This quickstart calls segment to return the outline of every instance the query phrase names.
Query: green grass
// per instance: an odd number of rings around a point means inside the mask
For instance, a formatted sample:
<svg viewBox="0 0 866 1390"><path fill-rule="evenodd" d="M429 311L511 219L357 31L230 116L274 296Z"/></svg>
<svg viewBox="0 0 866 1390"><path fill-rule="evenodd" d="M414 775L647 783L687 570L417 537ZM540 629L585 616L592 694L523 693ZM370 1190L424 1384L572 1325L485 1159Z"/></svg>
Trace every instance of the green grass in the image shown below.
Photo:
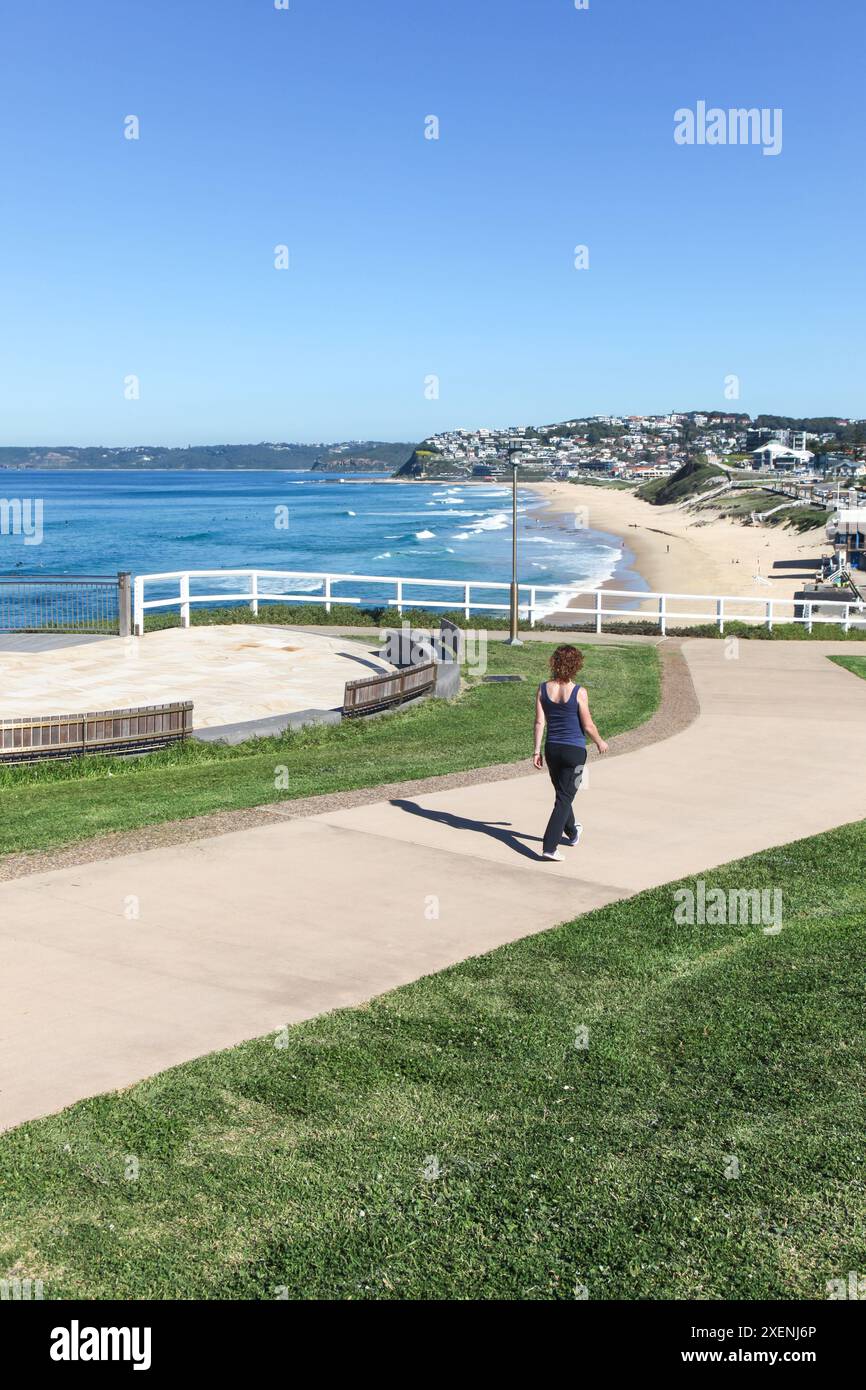
<svg viewBox="0 0 866 1390"><path fill-rule="evenodd" d="M509 618L483 614L467 619L462 609L448 612L406 608L399 615L394 607L365 607L334 603L329 614L321 604L262 603L258 616L253 614L248 605L239 604L207 608L191 608L190 619L192 627L220 624L359 627L381 630L407 624L414 628L436 631L443 616L464 629L507 630L510 625ZM180 626L180 612L164 611L145 615L145 627L147 632Z"/></svg>
<svg viewBox="0 0 866 1390"><path fill-rule="evenodd" d="M792 505L788 507L781 507L779 494L766 489L757 488L753 490L738 489L711 499L704 504L696 503L696 509L700 511L711 511L736 520L744 520L753 512L761 513L771 511L773 515L766 516L760 525L769 526L789 526L800 533L825 525L830 514L828 510L816 507Z"/></svg>
<svg viewBox="0 0 866 1390"><path fill-rule="evenodd" d="M766 510L779 502L778 495L760 489L750 490L737 489L711 499L703 508L698 504L698 510L710 509L724 516L740 519L749 516L752 511Z"/></svg>
<svg viewBox="0 0 866 1390"><path fill-rule="evenodd" d="M752 624L732 619L726 619L723 633L719 632L718 626L712 623L699 624L689 627L668 627L668 635L695 638L710 638L724 641L733 636L747 640L802 641L849 641L863 643L866 639L866 630L862 627L853 627L846 633L840 624L814 621L811 633L804 624L777 622L772 628L762 625ZM845 598L840 598L839 602L845 602Z"/></svg>
<svg viewBox="0 0 866 1390"><path fill-rule="evenodd" d="M45 1297L271 1299L283 1288L291 1299L571 1299L585 1285L590 1299L823 1299L827 1281L863 1268L866 1233L862 1095L866 1084L861 967L866 947L866 822L746 859L704 875L711 887L783 888L783 931L767 937L758 926L676 926L672 886L655 890L433 975L372 1002L291 1028L279 1048L273 1036L210 1056L0 1136L0 1270L45 1280ZM124 1179L132 1158L140 1165L137 1180ZM588 1048L575 1047L580 1028L588 1028Z"/></svg>
<svg viewBox="0 0 866 1390"><path fill-rule="evenodd" d="M279 624L302 626L328 625L382 629L397 622L394 610L335 606L329 616L314 606L273 605L263 609L257 618L246 608L235 608L193 610L191 617L192 625L208 625L216 623ZM727 620L722 638L735 635L754 640L866 640L864 628L853 628L846 633L836 624L815 622L811 634L803 624L779 622L771 629L764 625ZM467 619L458 610L444 615L420 609L404 611L403 620L415 628L435 631L442 615L467 630L496 632L509 629L509 620L484 616ZM604 619L603 630L608 635L660 635L659 623L650 617ZM717 625L708 623L683 627L667 626L668 636L699 637L720 637ZM179 625L179 615L161 614L147 620L147 631ZM583 633L595 633L594 621L570 624L566 630L577 638ZM536 629L563 631L562 626L539 622ZM846 602L846 592L839 588L839 602ZM640 592L636 591L635 599L640 599Z"/></svg>
<svg viewBox="0 0 866 1390"><path fill-rule="evenodd" d="M831 514L830 510L814 506L793 506L783 508L766 518L763 524L773 526L788 526L798 532L804 532L824 527ZM825 539L822 533L822 544Z"/></svg>
<svg viewBox="0 0 866 1390"><path fill-rule="evenodd" d="M675 473L669 477L652 480L639 488L637 495L655 505L666 505L693 497L697 499L702 493L723 482L727 476L724 470L704 460L693 459L688 461Z"/></svg>
<svg viewBox="0 0 866 1390"><path fill-rule="evenodd" d="M836 655L829 658L832 662L850 671L861 678L866 679L866 656L848 655Z"/></svg>
<svg viewBox="0 0 866 1390"><path fill-rule="evenodd" d="M494 641L487 646L488 671L524 673L526 684L484 685L468 671L470 687L456 701L430 701L380 719L348 721L337 727L319 727L228 748L194 741L139 759L97 757L0 770L0 854L46 848L100 834L219 811L469 769L528 757L532 752L533 685L544 677L552 644L534 642L514 650ZM597 725L607 738L644 722L657 706L659 695L658 657L652 646L587 646L584 675ZM275 788L276 769L287 769L288 790Z"/></svg>

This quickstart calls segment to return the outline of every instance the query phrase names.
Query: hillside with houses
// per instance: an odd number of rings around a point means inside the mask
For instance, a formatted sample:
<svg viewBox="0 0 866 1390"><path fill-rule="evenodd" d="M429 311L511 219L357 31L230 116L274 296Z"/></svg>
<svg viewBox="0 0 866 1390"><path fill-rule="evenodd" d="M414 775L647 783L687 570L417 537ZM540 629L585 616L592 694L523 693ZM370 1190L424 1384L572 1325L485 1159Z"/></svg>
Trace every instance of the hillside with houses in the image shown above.
<svg viewBox="0 0 866 1390"><path fill-rule="evenodd" d="M543 426L518 425L507 428L454 429L429 436L395 475L404 478L494 477L517 467L522 477L607 480L638 484L674 477L686 461L698 456L711 467L818 481L828 477L849 481L866 478L866 421L837 418L800 419L719 412L672 413L659 415L596 415Z"/></svg>

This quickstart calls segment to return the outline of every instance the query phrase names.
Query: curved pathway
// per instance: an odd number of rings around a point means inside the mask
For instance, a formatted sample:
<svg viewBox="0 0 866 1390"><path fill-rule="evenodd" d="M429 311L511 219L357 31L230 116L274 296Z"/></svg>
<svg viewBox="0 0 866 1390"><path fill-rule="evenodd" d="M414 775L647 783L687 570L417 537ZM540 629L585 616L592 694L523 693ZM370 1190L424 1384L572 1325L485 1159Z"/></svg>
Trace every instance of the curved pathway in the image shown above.
<svg viewBox="0 0 866 1390"><path fill-rule="evenodd" d="M478 784L526 776L530 769L528 757L516 762L484 766L447 774L299 798L288 798L258 806L217 812L194 818L171 821L71 842L48 851L13 853L0 857L0 882L61 867L74 866L169 845L188 843L261 825L272 824L275 816L282 818L308 817L326 812ZM610 740L611 757L677 734L698 716L698 703L691 677L678 640L649 639L661 652L661 697L659 707L646 722Z"/></svg>
<svg viewBox="0 0 866 1390"><path fill-rule="evenodd" d="M551 795L546 775L534 773L411 794L306 816L271 815L268 822L228 833L29 874L0 886L0 1127L9 1126L210 1051L337 1007L351 1005L455 962L649 887L866 816L866 683L825 659L829 652L859 650L861 644L691 641L682 647L700 707L697 719L678 721L679 732L606 760L594 759L577 810L586 827L583 843L560 864L541 864L536 857Z"/></svg>

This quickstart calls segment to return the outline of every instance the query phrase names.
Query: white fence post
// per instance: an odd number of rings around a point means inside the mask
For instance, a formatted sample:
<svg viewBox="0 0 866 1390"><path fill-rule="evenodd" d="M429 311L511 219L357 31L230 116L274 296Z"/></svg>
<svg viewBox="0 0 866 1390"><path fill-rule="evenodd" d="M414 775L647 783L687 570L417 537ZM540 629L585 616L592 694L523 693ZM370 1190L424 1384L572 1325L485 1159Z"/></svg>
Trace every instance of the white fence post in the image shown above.
<svg viewBox="0 0 866 1390"><path fill-rule="evenodd" d="M142 577L136 577L134 581L133 620L133 634L141 637L144 633L144 581Z"/></svg>
<svg viewBox="0 0 866 1390"><path fill-rule="evenodd" d="M403 608L403 579L396 579L396 606L398 615L402 616Z"/></svg>
<svg viewBox="0 0 866 1390"><path fill-rule="evenodd" d="M464 583L464 614L466 621L471 618L471 583Z"/></svg>
<svg viewBox="0 0 866 1390"><path fill-rule="evenodd" d="M774 603L772 599L767 601L766 606L766 625L769 631L773 631L774 615Z"/></svg>
<svg viewBox="0 0 866 1390"><path fill-rule="evenodd" d="M329 574L325 576L324 583L324 595L325 601L324 606L326 614L330 614L331 610L331 596L332 592L331 585L331 576Z"/></svg>
<svg viewBox="0 0 866 1390"><path fill-rule="evenodd" d="M806 626L807 632L811 633L813 629L813 606L812 602L807 602L805 606L806 610L805 617L806 615Z"/></svg>
<svg viewBox="0 0 866 1390"><path fill-rule="evenodd" d="M666 595L662 594L659 599L658 612L658 616L660 632L662 636L666 636Z"/></svg>
<svg viewBox="0 0 866 1390"><path fill-rule="evenodd" d="M535 624L536 590L536 588L531 586L530 589L529 608L528 612L530 628L534 628Z"/></svg>
<svg viewBox="0 0 866 1390"><path fill-rule="evenodd" d="M722 597L717 599L716 610L716 616L720 634L724 634L724 624L725 620L724 615L724 598Z"/></svg>
<svg viewBox="0 0 866 1390"><path fill-rule="evenodd" d="M598 635L602 632L602 592L601 588L597 588L595 592L595 630Z"/></svg>
<svg viewBox="0 0 866 1390"><path fill-rule="evenodd" d="M258 616L259 611L258 576L258 571L251 571L251 578L250 610L254 616Z"/></svg>
<svg viewBox="0 0 866 1390"><path fill-rule="evenodd" d="M180 605L181 626L188 629L190 625L190 581L188 573L183 573L180 578Z"/></svg>
<svg viewBox="0 0 866 1390"><path fill-rule="evenodd" d="M846 634L850 629L850 625L851 605L846 602L844 616L843 630Z"/></svg>

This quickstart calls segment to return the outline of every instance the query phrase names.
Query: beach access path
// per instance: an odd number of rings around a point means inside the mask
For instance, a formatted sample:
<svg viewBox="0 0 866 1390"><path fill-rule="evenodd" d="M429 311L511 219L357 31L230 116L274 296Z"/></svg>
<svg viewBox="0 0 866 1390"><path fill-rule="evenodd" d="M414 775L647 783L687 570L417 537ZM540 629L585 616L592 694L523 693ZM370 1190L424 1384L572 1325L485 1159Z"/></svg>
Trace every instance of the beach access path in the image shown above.
<svg viewBox="0 0 866 1390"><path fill-rule="evenodd" d="M827 660L828 653L865 651L863 643L694 640L681 646L696 698L693 715L671 735L604 759L591 755L587 788L576 801L585 839L558 864L537 859L552 794L546 774L514 776L293 818L290 803L273 807L271 823L25 875L0 884L0 1127L8 1127L200 1055L338 1007L354 1005L425 974L637 892L866 815L866 682Z"/></svg>

